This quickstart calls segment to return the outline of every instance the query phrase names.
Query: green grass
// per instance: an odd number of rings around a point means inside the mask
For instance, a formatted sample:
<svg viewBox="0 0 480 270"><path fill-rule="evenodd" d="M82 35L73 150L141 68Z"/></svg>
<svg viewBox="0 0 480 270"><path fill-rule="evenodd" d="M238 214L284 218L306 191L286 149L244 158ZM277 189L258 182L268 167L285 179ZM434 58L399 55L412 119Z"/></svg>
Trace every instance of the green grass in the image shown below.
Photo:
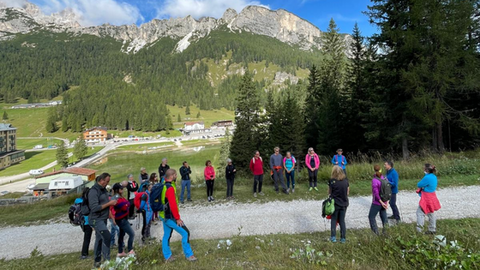
<svg viewBox="0 0 480 270"><path fill-rule="evenodd" d="M175 130L164 131L158 132L152 132L132 131L131 131L109 130L108 132L114 136L118 136L122 138L126 138L130 136L143 137L157 137L158 135L169 138L170 137L177 137L182 135L181 131Z"/></svg>
<svg viewBox="0 0 480 270"><path fill-rule="evenodd" d="M174 146L174 143L172 142L163 142L161 143L156 143L142 144L132 145L128 145L117 147L118 150L128 150L137 151L152 150L148 148L157 147Z"/></svg>
<svg viewBox="0 0 480 270"><path fill-rule="evenodd" d="M21 197L25 195L25 192L13 192L2 196L0 196L0 199L16 199Z"/></svg>
<svg viewBox="0 0 480 270"><path fill-rule="evenodd" d="M180 242L171 242L171 249L177 260L172 263L165 264L161 250L161 245L158 241L149 246L135 247L138 259L133 269L271 269L351 269L355 270L372 269L434 269L433 264L428 264L426 260L443 259L439 256L428 257L431 253L424 250L411 250L417 253L416 263L403 258L398 244L404 242L405 247L413 243L432 243L433 237L421 234L416 234L414 224L403 224L389 228L386 236L377 237L372 234L369 229L347 230L347 244L333 243L328 242L330 231L288 235L280 234L257 236L236 236L228 238L233 243L229 249L222 245L218 248L219 241L226 239L198 240L191 240L191 246L198 260L194 263L186 261L182 254ZM446 251L458 255L458 260L455 266L459 266L460 258L467 260L466 253L470 251L473 256L479 257L480 242L478 236L478 229L480 225L480 219L462 219L458 220L438 220L437 225L437 230L447 237L447 241L455 241L464 249L456 251ZM33 251L29 258L13 260L0 260L0 269L36 269L40 266L46 269L88 269L93 265L93 260L78 260L79 252L59 255L45 256ZM301 249L305 250L309 247L315 249L316 256L309 261L306 256L292 257L295 251ZM480 261L473 261L469 269L479 269ZM116 251L112 250L111 256L115 256ZM318 256L321 251L324 255Z"/></svg>
<svg viewBox="0 0 480 270"><path fill-rule="evenodd" d="M191 114L187 116L185 113L185 107L181 108L174 106L167 106L168 110L170 111L170 115L174 124L174 128L183 128L185 122L194 122L203 121L206 128L211 127L212 123L221 120L234 120L235 117L234 112L223 108L218 110L211 110L207 111L198 109L197 105L191 105L190 110ZM177 114L180 114L182 122L177 122ZM196 118L197 114L200 110L200 118Z"/></svg>
<svg viewBox="0 0 480 270"><path fill-rule="evenodd" d="M55 139L51 139L48 137L44 137L46 138L32 139L27 139L17 138L17 149L23 150L27 150L32 149L37 145L41 145L45 148L46 148L50 145L58 145L61 141L62 140Z"/></svg>
<svg viewBox="0 0 480 270"><path fill-rule="evenodd" d="M10 176L25 173L33 169L39 169L47 165L52 162L56 160L56 150L47 150L43 151L39 151L25 152L25 160L17 164L11 166L1 171L0 172L0 177L6 176Z"/></svg>

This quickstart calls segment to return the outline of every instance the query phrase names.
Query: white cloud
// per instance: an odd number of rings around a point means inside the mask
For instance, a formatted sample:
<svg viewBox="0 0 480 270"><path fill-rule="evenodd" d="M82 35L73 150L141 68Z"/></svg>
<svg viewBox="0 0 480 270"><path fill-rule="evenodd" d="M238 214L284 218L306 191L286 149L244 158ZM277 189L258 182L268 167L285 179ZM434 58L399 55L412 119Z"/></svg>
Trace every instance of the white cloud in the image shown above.
<svg viewBox="0 0 480 270"><path fill-rule="evenodd" d="M72 9L80 19L79 22L82 26L86 26L99 25L105 23L109 23L115 25L130 24L139 22L143 22L144 19L137 7L127 3L114 0L38 0L34 2L39 5L39 6L45 14L49 15L53 13L59 12L67 8Z"/></svg>
<svg viewBox="0 0 480 270"><path fill-rule="evenodd" d="M259 1L253 0L165 0L164 4L159 8L157 10L157 17L161 18L176 17L184 17L190 15L195 18L208 17L220 18L228 8L232 8L239 12L248 5L260 5L268 8L268 6L262 5Z"/></svg>
<svg viewBox="0 0 480 270"><path fill-rule="evenodd" d="M8 7L22 7L28 2L25 0L0 0L0 6L2 6L2 4Z"/></svg>

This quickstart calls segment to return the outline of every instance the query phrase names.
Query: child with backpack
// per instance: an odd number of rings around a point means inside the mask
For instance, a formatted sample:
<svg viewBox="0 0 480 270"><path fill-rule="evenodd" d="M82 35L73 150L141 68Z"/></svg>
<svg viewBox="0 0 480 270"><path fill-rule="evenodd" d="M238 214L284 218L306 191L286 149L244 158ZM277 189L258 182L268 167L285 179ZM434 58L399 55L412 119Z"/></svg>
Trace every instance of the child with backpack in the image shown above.
<svg viewBox="0 0 480 270"><path fill-rule="evenodd" d="M89 188L87 187L83 189L81 197L76 199L73 205L70 207L69 212L70 223L75 226L80 226L84 234L83 242L80 259L87 259L88 255L89 247L93 230L89 223L88 218L89 211L88 204L88 196Z"/></svg>
<svg viewBox="0 0 480 270"><path fill-rule="evenodd" d="M147 240L151 240L150 228L153 215L153 211L150 204L150 194L152 186L147 180L139 188L140 192L137 192L134 201L135 207L141 212L142 216L142 241L144 244Z"/></svg>
<svg viewBox="0 0 480 270"><path fill-rule="evenodd" d="M123 193L124 187L120 183L116 183L113 187L113 191L114 193L113 198L118 202L112 207L114 210L114 219L116 224L119 228L118 245L118 250L117 257L124 257L128 255L125 252L125 248L124 239L125 233L129 236L127 249L129 254L135 255L135 252L133 250L134 232L130 224L128 219L130 204L128 200L123 197Z"/></svg>
<svg viewBox="0 0 480 270"><path fill-rule="evenodd" d="M387 224L387 218L388 200L389 200L388 196L387 189L390 189L390 196L391 194L391 187L388 182L381 173L381 169L379 165L375 165L374 168L375 173L372 180L372 202L368 216L371 229L375 234L379 235L376 219L377 214L380 213L380 215L383 227L383 232L385 232L385 228Z"/></svg>

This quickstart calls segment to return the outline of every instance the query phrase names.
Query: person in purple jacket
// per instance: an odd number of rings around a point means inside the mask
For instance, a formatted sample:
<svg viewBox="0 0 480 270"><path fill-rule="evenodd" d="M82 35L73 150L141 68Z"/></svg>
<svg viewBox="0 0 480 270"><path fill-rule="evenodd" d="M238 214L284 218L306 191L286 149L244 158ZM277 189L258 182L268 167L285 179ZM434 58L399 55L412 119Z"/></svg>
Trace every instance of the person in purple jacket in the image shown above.
<svg viewBox="0 0 480 270"><path fill-rule="evenodd" d="M383 202L380 197L381 183L381 179L385 179L381 172L381 169L379 165L375 165L374 168L375 173L372 180L372 204L368 216L371 229L375 234L379 235L376 219L377 214L380 213L380 215L383 227L383 232L385 232L385 228L387 224L387 214L386 210L388 209L388 202Z"/></svg>

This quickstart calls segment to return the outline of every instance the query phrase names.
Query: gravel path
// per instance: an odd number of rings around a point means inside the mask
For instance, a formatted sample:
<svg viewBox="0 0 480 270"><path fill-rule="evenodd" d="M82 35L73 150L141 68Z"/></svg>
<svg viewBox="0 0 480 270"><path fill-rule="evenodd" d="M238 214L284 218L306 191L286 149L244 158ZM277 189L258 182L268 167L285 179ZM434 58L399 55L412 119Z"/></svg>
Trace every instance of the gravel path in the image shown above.
<svg viewBox="0 0 480 270"><path fill-rule="evenodd" d="M321 201L300 201L284 202L277 201L260 204L217 203L206 206L187 206L181 208L181 216L192 234L192 239L206 239L225 238L237 235L255 235L279 233L285 233L290 234L297 233L329 230L329 222L325 223L321 216ZM9 227L0 229L0 258L12 259L16 258L29 257L31 252L36 246L45 255L74 252L80 252L83 234L79 227L74 227L67 223L56 223L46 225L23 227ZM436 192L443 207L436 215L441 219L457 219L469 217L480 218L480 201L477 196L480 192L480 186L463 187L442 189ZM371 196L350 197L350 205L348 209L346 218L347 228L369 228L367 216L371 202ZM403 221L408 223L415 222L419 198L415 192L400 192L398 196L398 202ZM152 226L152 235L160 239L163 234L161 223ZM172 241L179 240L178 234L174 234ZM463 211L459 213L456 209L461 204ZM137 239L140 234L134 223ZM92 236L92 247L94 238Z"/></svg>

